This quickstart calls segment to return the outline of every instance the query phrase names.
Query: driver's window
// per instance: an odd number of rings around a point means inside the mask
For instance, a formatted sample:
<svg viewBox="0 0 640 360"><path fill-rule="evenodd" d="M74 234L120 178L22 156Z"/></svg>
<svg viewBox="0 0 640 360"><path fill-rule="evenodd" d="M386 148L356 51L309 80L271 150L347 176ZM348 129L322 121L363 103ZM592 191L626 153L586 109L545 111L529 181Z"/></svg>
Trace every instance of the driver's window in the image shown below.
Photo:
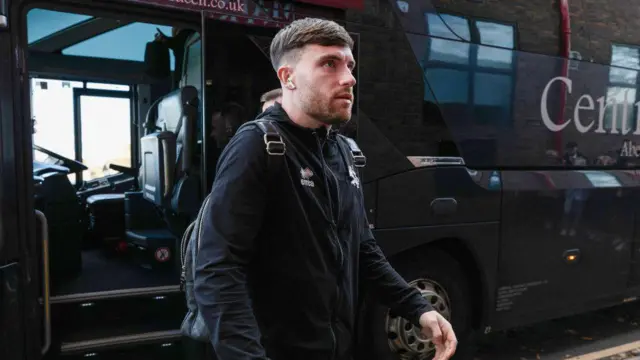
<svg viewBox="0 0 640 360"><path fill-rule="evenodd" d="M67 81L49 79L35 78L31 80L32 98L32 114L34 122L34 131L33 140L34 144L65 157L79 161L89 168L81 174L82 180L89 181L118 173L108 167L112 164L132 167L131 139L131 99L128 85ZM34 154L34 160L42 162L52 162L51 157L37 150ZM76 180L76 175L71 174L70 178L72 182Z"/></svg>
<svg viewBox="0 0 640 360"><path fill-rule="evenodd" d="M34 122L34 129L33 140L34 144L71 159L75 159L74 120L73 88L84 88L83 82L42 79L35 78L31 80L31 112ZM34 160L46 163L49 156L37 150L34 154Z"/></svg>

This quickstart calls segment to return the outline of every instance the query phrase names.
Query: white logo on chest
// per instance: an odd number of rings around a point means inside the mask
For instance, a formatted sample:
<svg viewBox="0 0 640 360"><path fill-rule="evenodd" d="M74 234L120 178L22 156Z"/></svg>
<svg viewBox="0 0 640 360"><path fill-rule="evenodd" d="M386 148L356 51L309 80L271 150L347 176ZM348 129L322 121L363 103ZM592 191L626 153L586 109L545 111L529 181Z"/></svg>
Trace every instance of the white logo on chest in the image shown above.
<svg viewBox="0 0 640 360"><path fill-rule="evenodd" d="M360 188L360 180L357 173L354 168L354 167L350 165L348 168L349 174L349 176L351 180L351 184L357 188Z"/></svg>
<svg viewBox="0 0 640 360"><path fill-rule="evenodd" d="M308 168L301 168L300 172L301 178L300 183L304 186L310 187L314 187L315 185L314 181L310 180L313 176L314 175L312 171Z"/></svg>

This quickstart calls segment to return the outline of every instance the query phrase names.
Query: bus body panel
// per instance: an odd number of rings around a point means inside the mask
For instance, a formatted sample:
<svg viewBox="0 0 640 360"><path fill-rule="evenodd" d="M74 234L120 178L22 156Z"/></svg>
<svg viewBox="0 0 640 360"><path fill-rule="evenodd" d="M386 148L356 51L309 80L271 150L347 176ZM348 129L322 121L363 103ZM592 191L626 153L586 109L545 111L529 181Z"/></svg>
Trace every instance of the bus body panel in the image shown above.
<svg viewBox="0 0 640 360"><path fill-rule="evenodd" d="M496 222L500 220L500 203L501 193L499 185L490 184L493 171L475 171L460 167L443 167L441 168L422 168L402 173L379 180L377 204L377 228L397 228L421 226L448 225L489 222Z"/></svg>
<svg viewBox="0 0 640 360"><path fill-rule="evenodd" d="M547 171L502 171L503 196L500 258L498 274L497 300L495 309L498 318L515 319L534 313L538 314L623 294L627 291L633 253L637 253L635 246L635 216L639 191L635 184L628 185L619 180L624 177L623 171L569 170Z"/></svg>
<svg viewBox="0 0 640 360"><path fill-rule="evenodd" d="M503 194L501 205L500 255L494 312L497 323L515 325L533 318L542 319L621 300L633 291L631 287L638 283L637 249L638 235L636 230L638 182L631 168L638 165L638 82L640 54L630 31L617 32L607 31L610 15L615 14L616 21L632 21L634 11L626 12L627 4L617 0L604 14L602 8L569 1L569 9L539 1L472 2L460 0L426 2L410 0L397 2L393 8L425 80L425 116L432 103L438 108L431 116L444 122L465 164L471 169L497 171ZM387 138L402 137L407 142L396 147L402 155L423 155L406 151L418 147L423 138L410 135L410 129L388 128L383 132ZM397 209L388 209L396 225L414 217ZM566 48L569 31L572 48ZM450 178L449 182L456 183L461 179Z"/></svg>

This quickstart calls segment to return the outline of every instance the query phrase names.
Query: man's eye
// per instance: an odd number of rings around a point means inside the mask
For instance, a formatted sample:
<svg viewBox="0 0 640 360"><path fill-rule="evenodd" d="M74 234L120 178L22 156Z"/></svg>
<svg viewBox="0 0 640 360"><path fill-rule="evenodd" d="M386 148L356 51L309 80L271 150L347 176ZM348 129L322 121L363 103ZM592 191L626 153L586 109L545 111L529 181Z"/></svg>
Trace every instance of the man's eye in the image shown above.
<svg viewBox="0 0 640 360"><path fill-rule="evenodd" d="M331 68L335 67L335 61L331 60L326 62L325 62L324 66L333 67Z"/></svg>

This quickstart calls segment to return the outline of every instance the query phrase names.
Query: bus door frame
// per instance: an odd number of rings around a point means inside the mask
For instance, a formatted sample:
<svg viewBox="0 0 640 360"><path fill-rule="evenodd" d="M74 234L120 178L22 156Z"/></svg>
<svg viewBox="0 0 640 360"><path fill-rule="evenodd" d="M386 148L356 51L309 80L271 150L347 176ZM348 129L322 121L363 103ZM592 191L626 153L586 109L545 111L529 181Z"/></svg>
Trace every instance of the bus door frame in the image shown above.
<svg viewBox="0 0 640 360"><path fill-rule="evenodd" d="M46 264L48 256L43 256L48 242L46 218L34 209L32 132L34 123L30 120L30 82L26 59L27 35L26 13L33 7L68 9L80 13L88 11L98 13L117 13L125 9L136 9L126 17L152 18L177 24L186 24L190 22L166 8L146 9L132 1L125 4L121 2L93 1L90 5L80 0L69 0L54 4L33 0L0 0L0 53L12 55L0 58L0 177L0 208L2 216L0 220L0 286L6 285L3 272L11 275L11 284L15 290L11 297L19 301L5 300L4 293L0 292L0 314L8 326L0 321L0 359L39 360L50 350L52 335L48 296L48 273ZM9 9L7 26L2 22L3 9ZM42 227L42 238L36 238L36 224Z"/></svg>

